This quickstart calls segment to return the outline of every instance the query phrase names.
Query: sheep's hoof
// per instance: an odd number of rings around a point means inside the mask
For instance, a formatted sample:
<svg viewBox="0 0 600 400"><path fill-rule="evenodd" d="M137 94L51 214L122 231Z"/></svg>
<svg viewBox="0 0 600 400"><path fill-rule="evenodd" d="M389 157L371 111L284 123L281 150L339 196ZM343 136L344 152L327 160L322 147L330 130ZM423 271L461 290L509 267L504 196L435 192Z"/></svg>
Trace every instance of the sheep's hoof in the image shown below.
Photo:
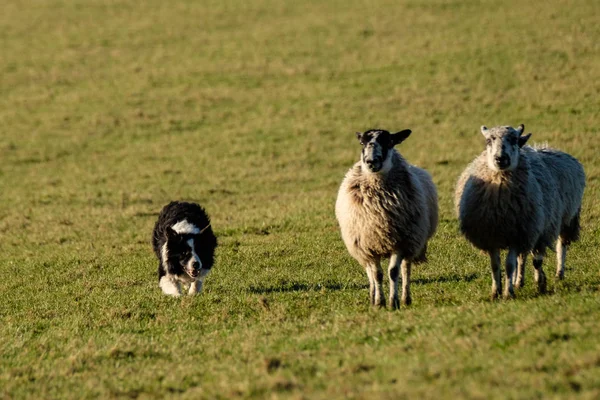
<svg viewBox="0 0 600 400"><path fill-rule="evenodd" d="M400 302L398 298L399 297L391 297L389 300L390 304L390 308L393 310L396 310L400 308Z"/></svg>
<svg viewBox="0 0 600 400"><path fill-rule="evenodd" d="M524 286L524 278L517 278L517 279L514 283L514 288L519 289L523 288Z"/></svg>
<svg viewBox="0 0 600 400"><path fill-rule="evenodd" d="M539 275L537 282L538 286L538 290L540 294L546 294L547 290L547 283L545 273L544 275L543 273Z"/></svg>
<svg viewBox="0 0 600 400"><path fill-rule="evenodd" d="M372 305L376 308L385 308L386 305L385 300L384 298L378 298L380 299L375 299L375 301Z"/></svg>
<svg viewBox="0 0 600 400"><path fill-rule="evenodd" d="M510 300L515 298L515 294L513 290L511 289L507 291L506 291L503 296L505 300Z"/></svg>
<svg viewBox="0 0 600 400"><path fill-rule="evenodd" d="M495 301L493 300L498 300L500 297L500 292L497 290L493 290L490 296L490 300Z"/></svg>
<svg viewBox="0 0 600 400"><path fill-rule="evenodd" d="M555 278L558 280L563 280L564 278L564 270L563 270L556 272Z"/></svg>
<svg viewBox="0 0 600 400"><path fill-rule="evenodd" d="M402 298L402 304L406 306L410 306L412 304L412 300L411 296L407 296Z"/></svg>

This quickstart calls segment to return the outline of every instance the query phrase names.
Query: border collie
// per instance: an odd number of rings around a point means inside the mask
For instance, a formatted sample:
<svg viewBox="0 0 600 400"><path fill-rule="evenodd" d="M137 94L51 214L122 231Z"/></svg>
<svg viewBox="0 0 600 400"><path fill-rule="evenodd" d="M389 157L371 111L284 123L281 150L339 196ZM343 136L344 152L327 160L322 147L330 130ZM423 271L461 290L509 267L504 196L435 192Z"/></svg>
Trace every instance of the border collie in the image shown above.
<svg viewBox="0 0 600 400"><path fill-rule="evenodd" d="M200 205L193 203L173 201L162 209L154 228L152 241L154 251L159 261L158 272L159 286L166 295L181 296L181 284L189 285L188 295L201 292L204 279L211 270L214 262L214 254L217 244L217 240L212 230L209 217Z"/></svg>

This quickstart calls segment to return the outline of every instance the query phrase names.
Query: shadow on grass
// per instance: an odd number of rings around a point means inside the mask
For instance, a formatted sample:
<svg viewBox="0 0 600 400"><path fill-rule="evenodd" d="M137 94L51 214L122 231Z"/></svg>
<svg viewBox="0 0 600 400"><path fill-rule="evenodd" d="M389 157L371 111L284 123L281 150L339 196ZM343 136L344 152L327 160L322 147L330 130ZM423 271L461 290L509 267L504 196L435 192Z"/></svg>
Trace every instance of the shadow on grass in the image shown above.
<svg viewBox="0 0 600 400"><path fill-rule="evenodd" d="M470 282L478 278L480 276L474 272L469 274L463 275L455 274L423 278L419 278L411 280L411 284L424 285L435 283L465 282Z"/></svg>
<svg viewBox="0 0 600 400"><path fill-rule="evenodd" d="M134 217L157 217L159 214L159 212L136 212L134 215Z"/></svg>
<svg viewBox="0 0 600 400"><path fill-rule="evenodd" d="M353 283L347 284L337 283L331 282L310 284L295 282L289 282L281 285L265 286L251 286L247 289L249 293L260 294L278 293L289 292L293 292L298 291L303 292L327 290L356 290L368 288L368 285L364 284L357 284Z"/></svg>
<svg viewBox="0 0 600 400"><path fill-rule="evenodd" d="M277 285L265 286L251 286L247 289L249 293L260 294L292 292L305 292L327 290L357 290L368 289L368 284L346 283L329 282L323 283L313 283L311 284L295 282L288 282ZM469 282L478 278L478 274L472 273L463 276L456 274L426 278L420 278L412 280L411 283L419 285L423 285L435 283L464 282Z"/></svg>

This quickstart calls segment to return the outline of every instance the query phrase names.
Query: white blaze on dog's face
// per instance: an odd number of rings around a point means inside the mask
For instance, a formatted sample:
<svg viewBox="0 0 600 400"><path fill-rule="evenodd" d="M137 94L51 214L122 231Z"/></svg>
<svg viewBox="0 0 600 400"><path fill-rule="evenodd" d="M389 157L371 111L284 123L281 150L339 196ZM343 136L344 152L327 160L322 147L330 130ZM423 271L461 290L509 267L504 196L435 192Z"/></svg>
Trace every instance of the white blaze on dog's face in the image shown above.
<svg viewBox="0 0 600 400"><path fill-rule="evenodd" d="M520 148L524 146L531 134L523 136L524 126L522 123L517 129L507 126L500 126L489 129L483 125L480 130L486 139L486 153L488 166L494 171L513 171L518 165L519 160Z"/></svg>
<svg viewBox="0 0 600 400"><path fill-rule="evenodd" d="M194 240L193 238L186 241L186 244L189 248L189 252L184 253L186 256L180 259L180 264L184 267L184 271L192 278L198 278L202 264L200 259L195 251L194 244Z"/></svg>
<svg viewBox="0 0 600 400"><path fill-rule="evenodd" d="M390 170L392 165L391 156L391 148L405 140L410 134L411 130L405 130L392 134L388 131L376 129L372 129L362 133L357 131L356 136L362 146L361 159L362 171L374 173L385 173Z"/></svg>
<svg viewBox="0 0 600 400"><path fill-rule="evenodd" d="M167 242L168 252L171 259L176 258L178 262L187 275L194 279L198 278L202 267L201 260L195 251L194 236L200 234L201 230L193 224L186 220L182 220L173 225L167 232Z"/></svg>

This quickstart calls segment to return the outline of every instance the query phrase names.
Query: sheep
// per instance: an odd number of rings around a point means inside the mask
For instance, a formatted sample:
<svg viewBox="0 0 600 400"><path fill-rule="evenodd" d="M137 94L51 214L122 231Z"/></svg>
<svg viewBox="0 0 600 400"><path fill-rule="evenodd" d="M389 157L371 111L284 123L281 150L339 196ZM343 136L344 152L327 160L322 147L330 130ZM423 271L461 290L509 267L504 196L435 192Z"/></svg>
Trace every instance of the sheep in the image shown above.
<svg viewBox="0 0 600 400"><path fill-rule="evenodd" d="M400 269L402 274L402 303L409 306L412 302L410 287L411 264L426 261L427 242L433 235L438 225L438 204L436 188L429 173L424 170L410 164L393 148L404 141L411 134L411 130L405 130L392 134L386 130L372 129L363 133L357 132L356 136L362 146L362 154L360 159L347 173L340 187L336 201L335 212L341 231L341 235L348 251L365 269L369 280L369 292L371 305L385 308L385 300L382 288L383 272L380 265L381 258L390 258L388 272L390 284L389 298L390 308L397 309L400 305L398 298L398 281Z"/></svg>
<svg viewBox="0 0 600 400"><path fill-rule="evenodd" d="M481 131L486 141L486 148L464 171L456 184L455 203L461 232L475 247L488 253L491 261L492 277L492 298L498 298L502 290L500 250L508 249L505 265L506 276L503 297L514 298L514 287L519 288L524 285L525 263L528 252L533 255L534 277L540 294L545 293L547 288L546 277L542 267L545 250L556 242L557 264L556 277L563 280L567 248L570 243L579 239L581 206L585 183L585 173L582 165L572 156L544 145L531 147L525 145L532 134L523 135L524 124L515 129L509 126L500 126L489 129L482 125Z"/></svg>

